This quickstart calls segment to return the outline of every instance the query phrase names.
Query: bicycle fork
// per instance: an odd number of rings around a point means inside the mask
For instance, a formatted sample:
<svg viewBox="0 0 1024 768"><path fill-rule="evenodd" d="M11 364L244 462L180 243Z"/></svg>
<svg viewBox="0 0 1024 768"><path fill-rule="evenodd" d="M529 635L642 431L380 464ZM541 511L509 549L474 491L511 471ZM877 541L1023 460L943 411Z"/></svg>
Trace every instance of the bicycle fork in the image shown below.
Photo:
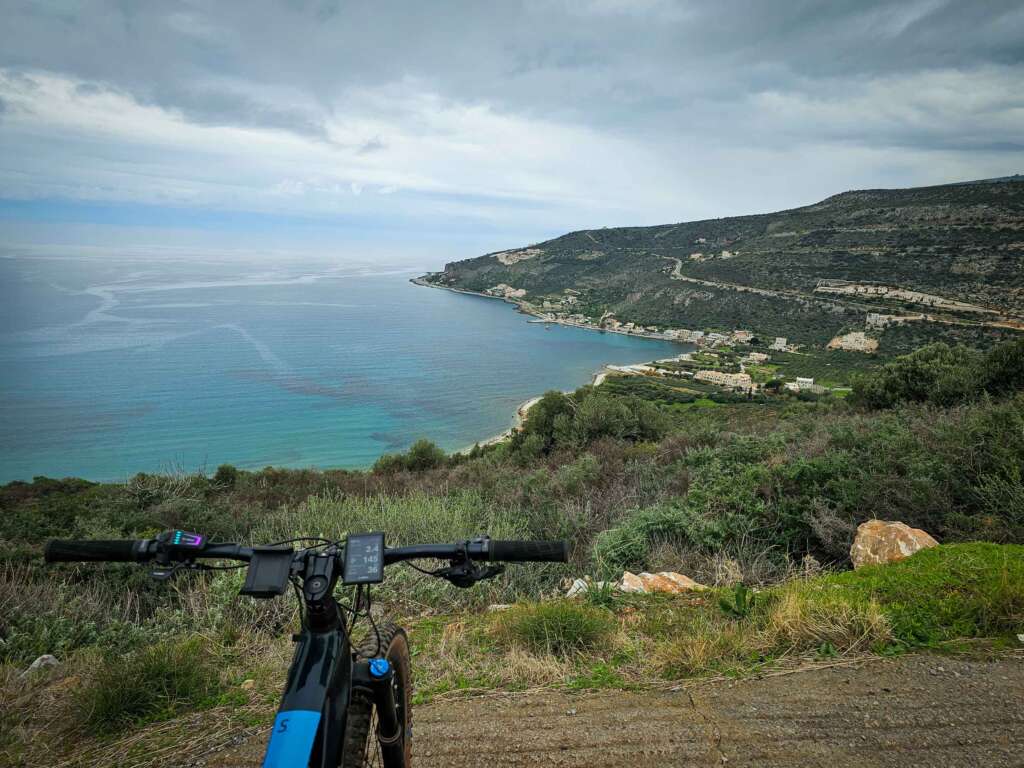
<svg viewBox="0 0 1024 768"><path fill-rule="evenodd" d="M385 657L368 660L360 660L355 663L353 669L353 685L369 692L372 697L376 708L378 719L377 733L373 734L380 744L385 766L390 763L391 758L398 762L403 756L402 728L395 698L395 669Z"/></svg>

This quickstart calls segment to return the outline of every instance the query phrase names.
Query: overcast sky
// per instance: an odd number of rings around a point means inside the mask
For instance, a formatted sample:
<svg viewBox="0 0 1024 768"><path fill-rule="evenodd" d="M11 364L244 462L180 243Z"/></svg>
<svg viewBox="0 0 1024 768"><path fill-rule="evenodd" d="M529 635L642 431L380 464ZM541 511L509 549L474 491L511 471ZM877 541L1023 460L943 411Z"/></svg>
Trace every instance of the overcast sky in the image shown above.
<svg viewBox="0 0 1024 768"><path fill-rule="evenodd" d="M582 227L657 223L774 210L808 203L850 188L912 186L1024 172L1024 2L922 0L907 2L776 0L685 2L622 0L464 2L173 2L4 0L0 41L0 244L202 243L225 248L261 245L330 248L334 242L448 258L528 243Z"/></svg>

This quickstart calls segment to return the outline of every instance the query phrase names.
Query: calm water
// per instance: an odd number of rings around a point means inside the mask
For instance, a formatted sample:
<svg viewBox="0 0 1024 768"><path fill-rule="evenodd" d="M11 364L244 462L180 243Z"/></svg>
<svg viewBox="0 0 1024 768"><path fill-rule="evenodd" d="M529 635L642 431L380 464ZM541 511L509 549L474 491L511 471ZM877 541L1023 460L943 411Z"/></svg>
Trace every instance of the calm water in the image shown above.
<svg viewBox="0 0 1024 768"><path fill-rule="evenodd" d="M172 262L0 259L0 482L44 475L113 480L144 470L213 468L224 462L241 467L365 467L383 453L405 449L419 437L429 437L448 450L461 448L507 429L518 404L551 388L568 389L585 383L604 363L638 362L681 352L679 345L560 327L544 330L501 302L410 285L414 271L378 272L329 265L269 267L224 263L179 265Z"/></svg>

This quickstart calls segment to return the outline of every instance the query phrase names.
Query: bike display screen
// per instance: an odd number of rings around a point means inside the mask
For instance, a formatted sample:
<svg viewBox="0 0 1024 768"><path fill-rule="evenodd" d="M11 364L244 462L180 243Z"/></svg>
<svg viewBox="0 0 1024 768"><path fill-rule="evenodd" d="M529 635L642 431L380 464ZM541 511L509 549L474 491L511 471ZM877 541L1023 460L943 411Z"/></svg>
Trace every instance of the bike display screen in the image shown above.
<svg viewBox="0 0 1024 768"><path fill-rule="evenodd" d="M346 544L343 580L344 584L364 584L379 583L383 581L384 556L384 533L367 533L365 534L352 534L347 537Z"/></svg>

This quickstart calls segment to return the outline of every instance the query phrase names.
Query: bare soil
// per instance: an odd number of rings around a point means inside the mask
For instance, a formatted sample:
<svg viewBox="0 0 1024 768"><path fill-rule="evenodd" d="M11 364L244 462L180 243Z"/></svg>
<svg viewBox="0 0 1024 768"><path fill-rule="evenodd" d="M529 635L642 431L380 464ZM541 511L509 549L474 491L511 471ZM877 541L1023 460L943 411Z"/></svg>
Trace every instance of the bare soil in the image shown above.
<svg viewBox="0 0 1024 768"><path fill-rule="evenodd" d="M416 768L459 768L548 765L586 768L660 766L824 766L828 768L884 766L1024 766L1024 655L1019 653L985 658L919 655L736 681L714 681L667 691L547 692L497 695L432 703L415 709L413 755ZM208 759L208 768L246 768L260 766L264 741L256 739Z"/></svg>

